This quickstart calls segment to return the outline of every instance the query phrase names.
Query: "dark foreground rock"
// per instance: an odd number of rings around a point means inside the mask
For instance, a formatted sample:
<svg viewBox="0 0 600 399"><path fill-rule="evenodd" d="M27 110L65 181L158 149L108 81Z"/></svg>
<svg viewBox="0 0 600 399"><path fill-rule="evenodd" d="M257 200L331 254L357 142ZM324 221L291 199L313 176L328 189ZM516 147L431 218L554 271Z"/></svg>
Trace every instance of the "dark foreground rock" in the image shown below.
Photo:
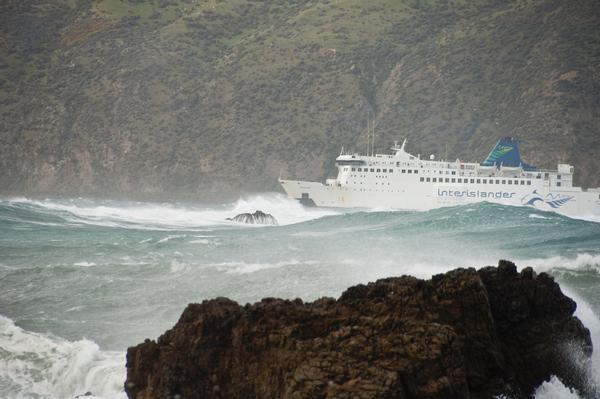
<svg viewBox="0 0 600 399"><path fill-rule="evenodd" d="M232 218L226 218L228 220L240 223L249 224L275 225L278 224L277 220L271 215L258 210L253 213L245 213L239 214Z"/></svg>
<svg viewBox="0 0 600 399"><path fill-rule="evenodd" d="M536 276L529 267L518 273L514 264L502 260L498 266L479 269L458 269L425 281L411 277L389 278L365 285L350 287L337 301L326 297L309 304L298 300L263 299L260 303L242 306L224 297L188 305L177 324L155 342L149 340L128 350L126 392L130 398L254 398L258 399L367 398L405 399L412 398L490 398L500 394L509 394L511 398L526 398L542 382L555 374L567 385L584 392L592 346L589 332L573 314L577 305L563 294L551 276L543 273Z"/></svg>

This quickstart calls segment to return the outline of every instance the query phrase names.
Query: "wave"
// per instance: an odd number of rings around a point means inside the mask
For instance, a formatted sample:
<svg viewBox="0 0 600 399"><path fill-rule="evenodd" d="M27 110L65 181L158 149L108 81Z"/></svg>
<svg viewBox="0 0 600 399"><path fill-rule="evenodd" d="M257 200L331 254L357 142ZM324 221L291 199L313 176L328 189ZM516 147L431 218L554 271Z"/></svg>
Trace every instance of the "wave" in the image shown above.
<svg viewBox="0 0 600 399"><path fill-rule="evenodd" d="M316 265L320 263L316 261L301 261L293 259L292 260L270 263L262 263L254 262L256 263L244 262L224 262L211 265L219 271L223 271L229 274L248 274L271 269L275 269L293 266L312 265Z"/></svg>
<svg viewBox="0 0 600 399"><path fill-rule="evenodd" d="M125 354L121 352L101 351L94 342L84 339L72 342L55 337L27 331L17 327L11 319L0 316L0 396L6 399L19 398L70 398L90 392L96 397L109 398L126 398L123 388L125 377Z"/></svg>
<svg viewBox="0 0 600 399"><path fill-rule="evenodd" d="M534 213L533 213L529 215L529 218L536 219L550 219L549 217Z"/></svg>
<svg viewBox="0 0 600 399"><path fill-rule="evenodd" d="M528 208L484 203L442 208L420 212L378 208L368 209L306 208L297 201L277 193L265 193L238 199L234 203L215 205L188 203L161 203L82 199L57 199L35 200L20 198L0 199L0 221L28 223L37 225L60 226L60 221L68 226L81 225L134 229L210 231L214 228L241 227L257 227L244 225L225 220L238 214L260 210L272 214L278 221L280 225L291 225L325 218L324 224L334 227L340 223L360 223L365 220L385 220L386 226L397 221L401 225L411 224L424 225L430 224L445 225L454 224L458 227L470 225L488 226L492 223L514 221L523 224L538 224L546 226L558 223L572 225L584 222L549 212L533 212Z"/></svg>
<svg viewBox="0 0 600 399"><path fill-rule="evenodd" d="M260 195L240 198L234 203L210 206L188 203L171 204L165 203L135 202L83 199L57 199L35 200L23 198L0 199L0 207L33 213L43 216L59 217L68 223L92 225L106 227L165 229L195 230L202 227L213 226L244 226L225 220L238 214L260 210L272 214L282 226L340 213L331 209L317 208L306 208L297 201L277 193L268 193ZM30 218L24 219L30 223L38 224L57 225L53 221Z"/></svg>
<svg viewBox="0 0 600 399"><path fill-rule="evenodd" d="M588 253L577 254L575 257L556 256L545 258L537 258L517 260L515 261L523 267L530 266L539 272L564 271L572 270L573 271L588 271L596 273L600 273L600 255L595 255Z"/></svg>

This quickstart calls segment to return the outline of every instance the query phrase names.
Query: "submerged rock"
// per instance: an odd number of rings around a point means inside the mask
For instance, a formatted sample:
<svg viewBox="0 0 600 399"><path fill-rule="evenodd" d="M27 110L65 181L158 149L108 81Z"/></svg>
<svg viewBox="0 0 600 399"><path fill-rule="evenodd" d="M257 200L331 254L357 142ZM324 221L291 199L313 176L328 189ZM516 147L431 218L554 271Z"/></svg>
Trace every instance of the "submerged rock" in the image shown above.
<svg viewBox="0 0 600 399"><path fill-rule="evenodd" d="M543 273L536 275L528 268L518 273L514 264L502 260L498 266L479 269L457 269L426 281L407 276L383 279L376 282L348 288L339 299L323 298L311 303L269 298L255 304L242 306L224 297L187 306L176 325L155 342L150 340L128 349L126 392L130 398L162 398L166 397L291 399L328 398L490 398L504 393L514 399L529 397L537 385L555 375L567 385L585 391L592 345L589 332L573 314L577 304L563 294L550 275Z"/></svg>
<svg viewBox="0 0 600 399"><path fill-rule="evenodd" d="M247 224L277 225L278 223L276 219L271 215L258 210L253 213L245 213L239 214L232 218L226 218L229 220L236 222Z"/></svg>

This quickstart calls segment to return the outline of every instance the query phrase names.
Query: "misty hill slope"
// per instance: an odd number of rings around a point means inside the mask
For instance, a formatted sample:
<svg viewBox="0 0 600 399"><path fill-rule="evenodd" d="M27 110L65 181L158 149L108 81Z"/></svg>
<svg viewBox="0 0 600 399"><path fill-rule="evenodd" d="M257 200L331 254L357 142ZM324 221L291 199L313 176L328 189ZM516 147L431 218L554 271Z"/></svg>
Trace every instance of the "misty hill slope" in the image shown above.
<svg viewBox="0 0 600 399"><path fill-rule="evenodd" d="M600 147L600 4L596 1L443 1L439 0L373 1L259 1L129 0L24 2L13 0L0 4L0 186L5 193L214 198L236 196L243 192L277 189L277 175L318 180L332 174L332 163L341 146L365 151L367 118L376 121L378 150L384 153L393 140L408 137L410 152L473 160L482 160L499 136L512 135L522 139L522 152L527 162L549 167L560 161L574 163L579 183L600 186L598 151Z"/></svg>

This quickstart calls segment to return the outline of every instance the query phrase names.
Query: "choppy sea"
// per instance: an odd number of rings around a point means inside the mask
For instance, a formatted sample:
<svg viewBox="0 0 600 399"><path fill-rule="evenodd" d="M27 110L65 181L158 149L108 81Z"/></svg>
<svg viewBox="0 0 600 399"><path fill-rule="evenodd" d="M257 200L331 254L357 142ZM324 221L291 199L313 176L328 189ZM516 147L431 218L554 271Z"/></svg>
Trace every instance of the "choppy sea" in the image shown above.
<svg viewBox="0 0 600 399"><path fill-rule="evenodd" d="M124 398L125 349L148 338L154 339L174 324L187 304L223 295L242 303L257 301L264 297L302 298L305 302L324 296L338 297L348 286L390 276L409 275L425 278L458 267L479 267L496 264L500 258L514 260L519 267L532 266L536 271L551 273L578 305L577 315L591 331L596 351L593 358L595 380L600 380L600 222L573 219L528 208L510 207L485 203L418 212L407 212L382 209L351 211L305 207L278 194L263 194L228 204L210 205L195 203L153 203L84 199L50 199L0 198L0 398L71 398L89 392L101 398ZM236 224L225 219L242 212L253 212L259 209L275 216L280 225L259 227ZM536 390L535 399L566 399L581 397L554 377Z"/></svg>

